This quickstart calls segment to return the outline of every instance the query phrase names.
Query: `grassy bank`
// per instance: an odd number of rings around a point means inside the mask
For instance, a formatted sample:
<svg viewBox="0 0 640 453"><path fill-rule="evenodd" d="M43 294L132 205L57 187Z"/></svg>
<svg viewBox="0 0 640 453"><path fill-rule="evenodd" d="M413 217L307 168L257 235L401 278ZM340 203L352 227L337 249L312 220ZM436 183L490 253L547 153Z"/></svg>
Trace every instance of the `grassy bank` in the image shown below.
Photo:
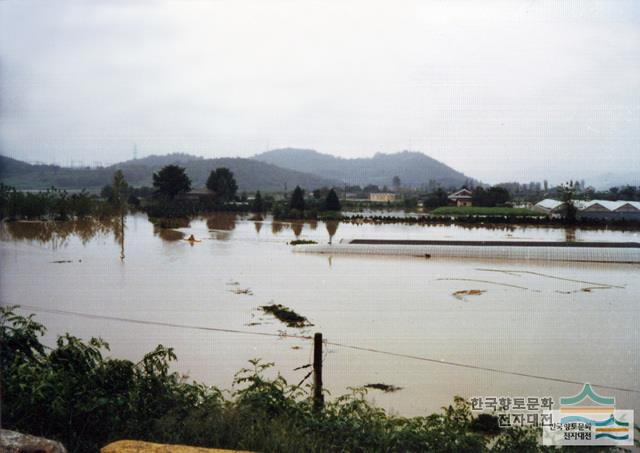
<svg viewBox="0 0 640 453"><path fill-rule="evenodd" d="M103 356L109 345L98 339L83 341L68 334L59 337L53 348L47 348L39 341L45 330L32 316L24 317L5 307L0 309L0 343L3 427L59 440L72 452L94 452L107 443L124 438L170 443L270 452L321 452L410 451L475 452L550 451L537 445L538 433L521 429L499 430L493 417L487 415L474 417L464 399L457 398L439 413L410 418L391 415L365 401L366 388L354 389L352 393L331 399L321 411L314 411L309 384L291 385L280 376L271 379L264 376L273 365L254 360L236 374L233 386L228 392L186 380L170 370L170 362L176 359L172 349L160 345L137 363Z"/></svg>
<svg viewBox="0 0 640 453"><path fill-rule="evenodd" d="M474 207L476 206L466 207L448 206L446 207L440 207L430 212L431 215L438 216L515 216L538 217L544 217L544 215L528 209L522 208L496 207Z"/></svg>

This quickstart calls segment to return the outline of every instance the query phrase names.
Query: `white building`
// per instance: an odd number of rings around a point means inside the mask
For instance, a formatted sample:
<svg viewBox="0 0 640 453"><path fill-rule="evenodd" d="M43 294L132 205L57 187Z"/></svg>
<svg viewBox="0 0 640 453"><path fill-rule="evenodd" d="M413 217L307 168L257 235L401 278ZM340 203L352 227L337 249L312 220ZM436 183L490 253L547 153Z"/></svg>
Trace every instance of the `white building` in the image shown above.
<svg viewBox="0 0 640 453"><path fill-rule="evenodd" d="M575 200L574 204L577 209L577 218L594 219L627 220L640 220L640 202L630 201L590 200L592 201ZM566 205L564 202L552 199L545 199L537 203L533 208L535 211L547 214L551 216L563 215Z"/></svg>

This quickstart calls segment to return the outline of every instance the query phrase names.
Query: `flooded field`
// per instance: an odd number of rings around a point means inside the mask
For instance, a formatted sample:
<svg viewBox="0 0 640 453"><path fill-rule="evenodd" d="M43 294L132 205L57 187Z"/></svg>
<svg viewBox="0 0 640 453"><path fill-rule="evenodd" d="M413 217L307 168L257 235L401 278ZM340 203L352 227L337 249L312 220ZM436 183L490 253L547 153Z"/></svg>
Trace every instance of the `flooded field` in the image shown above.
<svg viewBox="0 0 640 453"><path fill-rule="evenodd" d="M309 335L319 330L329 342L324 363L325 384L334 396L347 392L348 387L371 385L369 399L403 416L430 413L451 402L454 396L564 396L576 394L581 386L563 381L589 382L617 388L596 388L602 395L615 395L618 408L640 410L640 343L639 266L619 264L586 264L364 256L326 256L292 253L291 239L308 239L323 243L343 238L622 241L640 241L638 232L545 228L464 228L456 226L360 225L332 222L290 223L221 214L193 221L176 230L157 230L144 215L127 216L123 232L118 222L20 223L2 224L0 232L1 274L0 300L3 305L22 304L48 327L48 342L64 331L86 339L98 335L110 343L112 356L136 360L159 343L174 347L179 359L174 368L199 381L229 389L234 374L253 357L275 362L277 370L295 384L308 373L294 368L310 363L311 341L277 334ZM259 308L279 303L306 317L313 326L290 327ZM400 389L384 393L378 382ZM184 241L191 234L198 242Z"/></svg>

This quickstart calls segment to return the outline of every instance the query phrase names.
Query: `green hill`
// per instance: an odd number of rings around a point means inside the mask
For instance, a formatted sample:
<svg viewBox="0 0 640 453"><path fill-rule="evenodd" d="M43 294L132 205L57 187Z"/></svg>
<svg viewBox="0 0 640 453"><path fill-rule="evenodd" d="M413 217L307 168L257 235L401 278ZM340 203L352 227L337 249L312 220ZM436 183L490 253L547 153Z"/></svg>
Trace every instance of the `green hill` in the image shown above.
<svg viewBox="0 0 640 453"><path fill-rule="evenodd" d="M321 175L355 185L375 184L381 186L391 186L393 177L399 176L404 186L420 187L432 181L445 187L458 187L466 183L470 178L462 173L422 153L406 151L390 154L379 153L369 158L361 158L345 159L307 149L284 148L270 151L254 156L255 159L289 169Z"/></svg>
<svg viewBox="0 0 640 453"><path fill-rule="evenodd" d="M53 186L65 189L81 189L96 190L109 183L115 170L121 168L128 183L134 186L150 186L152 182L152 174L167 164L177 164L185 167L194 187L203 187L211 170L220 167L228 167L235 175L240 191L281 191L286 183L290 189L298 185L308 190L324 186L339 185L339 181L281 167L252 159L234 158L225 158L207 159L186 154L170 154L165 156L152 155L144 158L126 161L106 167L92 168L72 168L53 165L34 165L4 156L0 156L0 182L22 189L41 189Z"/></svg>

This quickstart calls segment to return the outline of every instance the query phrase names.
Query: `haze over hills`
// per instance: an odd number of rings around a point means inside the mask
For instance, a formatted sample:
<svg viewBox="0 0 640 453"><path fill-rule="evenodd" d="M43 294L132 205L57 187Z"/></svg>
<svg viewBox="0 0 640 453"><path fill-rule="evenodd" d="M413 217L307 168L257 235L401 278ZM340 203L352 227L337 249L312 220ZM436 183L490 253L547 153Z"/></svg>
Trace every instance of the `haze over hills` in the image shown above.
<svg viewBox="0 0 640 453"><path fill-rule="evenodd" d="M340 181L280 167L253 159L235 158L222 158L208 159L186 154L171 154L162 156L154 155L143 158L126 161L106 167L92 168L73 168L50 165L34 165L4 156L0 156L0 181L20 189L41 189L53 186L65 189L97 189L109 184L116 169L122 169L128 183L134 186L152 186L152 174L164 166L171 164L178 164L185 167L194 187L203 187L211 170L220 167L227 167L234 173L240 191L253 191L257 190L274 191L281 191L286 183L290 189L298 185L308 190L324 186L339 185Z"/></svg>
<svg viewBox="0 0 640 453"><path fill-rule="evenodd" d="M344 184L391 186L393 177L399 176L403 185L418 187L433 182L445 187L460 186L471 178L421 153L408 151L392 154L377 154L370 158L345 159L311 150L289 148L269 151L258 155L251 159L241 158L217 158L209 159L187 154L152 155L143 158L130 160L105 167L91 168L62 167L54 165L38 164L34 165L4 156L0 156L0 182L23 189L40 189L53 186L68 189L96 189L110 183L113 173L117 169L122 169L129 184L136 186L152 185L152 173L169 164L179 164L185 168L193 183L193 187L203 187L211 170L220 167L227 167L234 173L241 191L280 191L286 186L292 188L298 185L308 190L324 186L340 186Z"/></svg>
<svg viewBox="0 0 640 453"><path fill-rule="evenodd" d="M254 156L254 159L290 169L320 175L354 185L360 185L375 184L381 187L385 185L391 186L393 177L399 176L403 186L419 187L432 181L445 187L459 187L472 178L420 152L403 151L391 154L376 153L373 157L346 159L308 149L285 148L268 151Z"/></svg>

